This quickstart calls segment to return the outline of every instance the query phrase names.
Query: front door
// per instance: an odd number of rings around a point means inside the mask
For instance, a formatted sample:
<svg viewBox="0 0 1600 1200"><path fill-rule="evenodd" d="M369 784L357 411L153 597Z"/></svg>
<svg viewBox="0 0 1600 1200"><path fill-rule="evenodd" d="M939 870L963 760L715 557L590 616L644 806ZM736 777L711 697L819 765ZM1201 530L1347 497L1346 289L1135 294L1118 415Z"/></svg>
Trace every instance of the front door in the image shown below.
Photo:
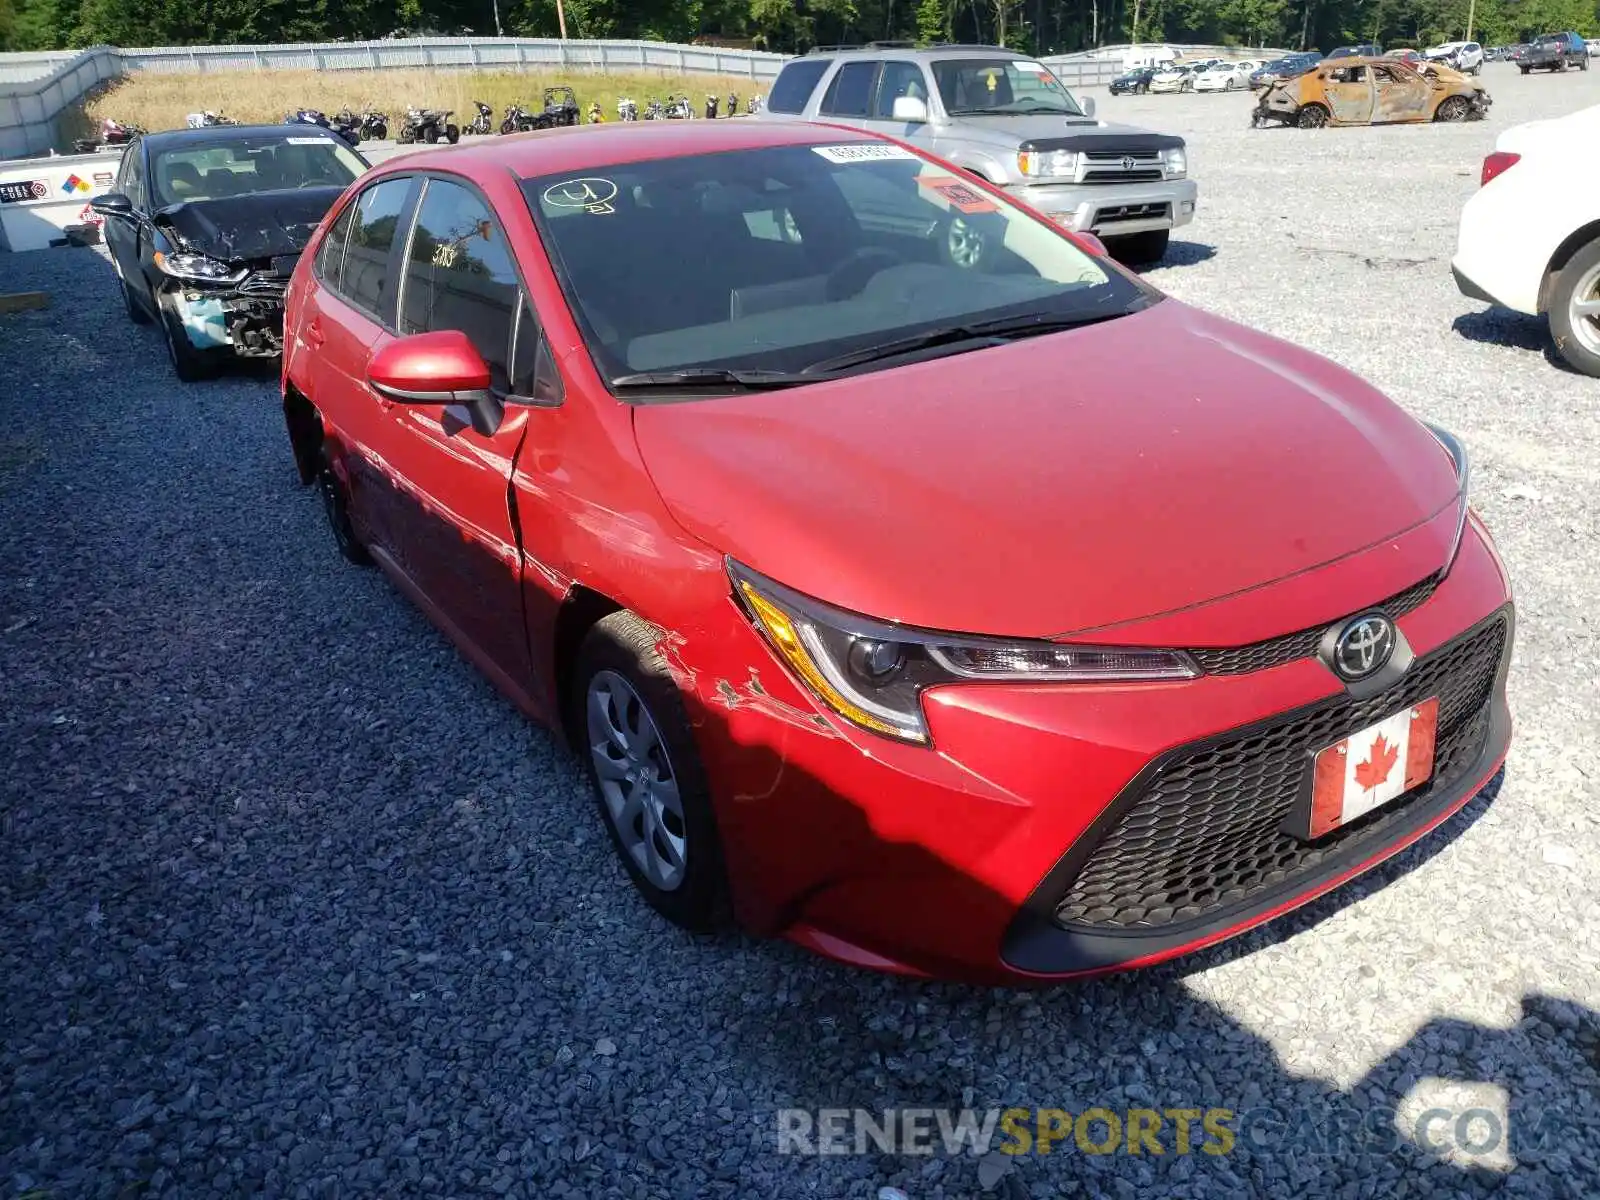
<svg viewBox="0 0 1600 1200"><path fill-rule="evenodd" d="M1334 122L1346 124L1364 124L1370 120L1373 109L1372 83L1369 68L1361 64L1328 71L1324 83L1325 93Z"/></svg>
<svg viewBox="0 0 1600 1200"><path fill-rule="evenodd" d="M1427 120L1433 99L1433 89L1419 74L1404 68L1376 65L1372 68L1375 92L1373 123L1385 123Z"/></svg>

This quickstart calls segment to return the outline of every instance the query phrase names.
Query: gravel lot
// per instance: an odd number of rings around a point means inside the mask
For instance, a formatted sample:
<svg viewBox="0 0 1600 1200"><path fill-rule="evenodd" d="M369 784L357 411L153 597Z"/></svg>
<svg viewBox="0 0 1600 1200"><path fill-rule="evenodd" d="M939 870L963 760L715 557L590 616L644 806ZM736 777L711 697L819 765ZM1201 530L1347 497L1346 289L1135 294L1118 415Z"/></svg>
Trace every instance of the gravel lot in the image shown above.
<svg viewBox="0 0 1600 1200"><path fill-rule="evenodd" d="M380 576L340 565L313 496L295 486L271 376L174 384L154 333L128 324L105 261L89 250L0 256L0 291L49 288L54 310L0 319L0 680L0 988L0 1190L44 1196L385 1195L860 1197L1191 1196L1595 1195L1600 1188L1600 826L1600 673L1593 603L1600 590L1600 385L1551 366L1542 325L1460 298L1447 273L1458 209L1498 128L1600 102L1600 74L1530 77L1491 65L1492 119L1462 126L1339 131L1249 130L1243 96L1099 97L1102 115L1187 134L1203 210L1154 280L1179 297L1304 343L1369 376L1414 412L1458 430L1474 454L1476 498L1512 566L1521 611L1512 688L1519 733L1502 786L1380 874L1224 949L1135 976L1027 995L913 984L830 966L782 944L691 939L656 920L625 884L573 763L516 715ZM1087 1156L1066 1143L1047 1158L776 1154L778 1108L964 1106L1270 1108L1301 1137L1242 1139L1232 1155ZM1450 1109L1438 1155L1416 1146L1403 1120L1397 1148L1315 1140L1330 1116L1437 1107ZM1455 1113L1483 1106L1511 1132L1477 1156L1451 1144Z"/></svg>

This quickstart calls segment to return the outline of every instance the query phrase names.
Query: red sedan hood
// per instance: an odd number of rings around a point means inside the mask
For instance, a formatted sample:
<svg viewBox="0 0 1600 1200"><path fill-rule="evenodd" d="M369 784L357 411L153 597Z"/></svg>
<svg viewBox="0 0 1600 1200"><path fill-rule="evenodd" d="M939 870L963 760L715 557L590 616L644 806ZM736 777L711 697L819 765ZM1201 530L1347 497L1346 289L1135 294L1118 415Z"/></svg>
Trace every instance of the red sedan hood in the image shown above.
<svg viewBox="0 0 1600 1200"><path fill-rule="evenodd" d="M1369 385L1324 358L1168 299L1136 315L1104 324L807 388L637 408L634 425L643 457L667 505L688 532L762 573L833 604L884 619L954 631L1034 637L1073 633L1200 604L1328 563L1409 529L1451 503L1458 490L1449 461L1427 430Z"/></svg>

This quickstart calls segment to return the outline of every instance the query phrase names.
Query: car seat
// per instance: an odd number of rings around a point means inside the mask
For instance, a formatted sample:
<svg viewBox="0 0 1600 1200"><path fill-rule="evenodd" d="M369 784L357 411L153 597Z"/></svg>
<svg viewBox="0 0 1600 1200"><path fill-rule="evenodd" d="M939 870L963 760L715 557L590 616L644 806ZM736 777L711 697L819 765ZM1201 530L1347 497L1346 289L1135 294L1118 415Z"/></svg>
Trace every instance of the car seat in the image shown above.
<svg viewBox="0 0 1600 1200"><path fill-rule="evenodd" d="M168 203L177 203L203 197L204 188L201 176L197 168L190 162L163 160L158 167L159 191Z"/></svg>

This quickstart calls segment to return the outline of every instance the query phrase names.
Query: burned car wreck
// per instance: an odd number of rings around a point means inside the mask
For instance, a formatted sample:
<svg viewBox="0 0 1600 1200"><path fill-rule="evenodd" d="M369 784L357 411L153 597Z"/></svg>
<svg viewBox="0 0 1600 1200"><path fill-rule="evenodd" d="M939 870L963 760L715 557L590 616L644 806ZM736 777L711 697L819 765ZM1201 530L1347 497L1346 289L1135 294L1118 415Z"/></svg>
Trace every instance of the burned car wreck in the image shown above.
<svg viewBox="0 0 1600 1200"><path fill-rule="evenodd" d="M362 157L328 131L304 127L263 126L172 131L137 138L125 152L113 191L90 202L105 219L105 239L130 318L139 323L158 322L176 373L183 380L199 379L232 358L268 358L281 353L284 292L300 253L331 205L368 166Z"/></svg>
<svg viewBox="0 0 1600 1200"><path fill-rule="evenodd" d="M1482 119L1492 102L1487 92L1470 77L1441 64L1429 63L1415 68L1397 59L1361 57L1325 61L1304 74L1271 83L1262 94L1252 114L1252 126L1260 127L1276 123L1304 128Z"/></svg>

